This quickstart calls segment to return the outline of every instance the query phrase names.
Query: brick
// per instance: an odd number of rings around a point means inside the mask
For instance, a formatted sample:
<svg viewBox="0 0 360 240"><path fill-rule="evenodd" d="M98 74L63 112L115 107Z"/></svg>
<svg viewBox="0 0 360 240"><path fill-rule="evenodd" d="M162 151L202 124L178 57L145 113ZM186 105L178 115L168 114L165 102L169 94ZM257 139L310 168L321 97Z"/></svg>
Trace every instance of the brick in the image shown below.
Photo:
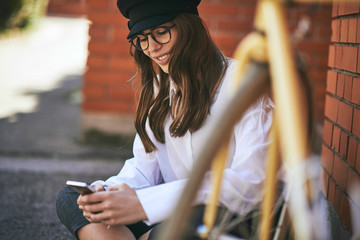
<svg viewBox="0 0 360 240"><path fill-rule="evenodd" d="M351 218L349 200L344 194L341 202L340 211L338 213L342 223L351 231L352 226L351 222Z"/></svg>
<svg viewBox="0 0 360 240"><path fill-rule="evenodd" d="M347 37L348 39L349 23L349 19L341 19L340 28L340 42L346 43L348 41Z"/></svg>
<svg viewBox="0 0 360 240"><path fill-rule="evenodd" d="M339 214L341 211L342 202L344 198L344 193L342 189L340 187L336 186L335 188L334 205L335 211Z"/></svg>
<svg viewBox="0 0 360 240"><path fill-rule="evenodd" d="M342 98L344 95L344 87L345 75L339 73L338 76L337 80L336 95Z"/></svg>
<svg viewBox="0 0 360 240"><path fill-rule="evenodd" d="M358 19L356 18L352 18L350 19L349 20L349 25L348 38L348 42L351 43L356 43L356 35L359 30L357 30L357 23Z"/></svg>
<svg viewBox="0 0 360 240"><path fill-rule="evenodd" d="M113 34L114 40L120 44L126 44L128 45L128 49L130 48L130 44L128 42L126 38L129 32L129 30L127 28L115 27L112 29L114 30Z"/></svg>
<svg viewBox="0 0 360 240"><path fill-rule="evenodd" d="M360 49L359 47L358 52L359 52L357 60L357 73L360 73Z"/></svg>
<svg viewBox="0 0 360 240"><path fill-rule="evenodd" d="M360 105L360 78L353 78L352 85L352 97L351 101L356 104L359 105Z"/></svg>
<svg viewBox="0 0 360 240"><path fill-rule="evenodd" d="M86 0L87 8L88 6L88 11L91 11L94 10L96 11L103 10L101 11L106 10L108 9L108 5L109 1L103 0L102 1L96 0Z"/></svg>
<svg viewBox="0 0 360 240"><path fill-rule="evenodd" d="M324 121L323 134L323 140L327 145L331 146L332 135L333 129L333 124L330 122L326 120Z"/></svg>
<svg viewBox="0 0 360 240"><path fill-rule="evenodd" d="M111 43L104 41L90 41L88 47L89 51L92 53L107 55L120 54L127 56L129 54L129 50L128 45L124 46L125 45L121 45L115 42L111 42Z"/></svg>
<svg viewBox="0 0 360 240"><path fill-rule="evenodd" d="M356 43L360 43L360 29L359 31L360 27L360 21L358 18L357 23L357 28L356 26L357 31L356 38Z"/></svg>
<svg viewBox="0 0 360 240"><path fill-rule="evenodd" d="M107 0L110 1L108 8L109 13L110 12L114 12L119 13L119 10L116 3L118 1L112 0Z"/></svg>
<svg viewBox="0 0 360 240"><path fill-rule="evenodd" d="M255 15L255 7L257 6L253 5L247 5L249 6L244 6L240 7L239 11L238 13L241 18L241 20L244 20L253 19Z"/></svg>
<svg viewBox="0 0 360 240"><path fill-rule="evenodd" d="M328 62L329 52L326 54L317 54L316 59L316 61L314 65L316 68L325 69L329 68L328 67ZM307 61L308 66L310 66L313 64L308 62Z"/></svg>
<svg viewBox="0 0 360 240"><path fill-rule="evenodd" d="M133 75L132 73L123 71L117 72L119 71L109 71L99 70L89 69L85 74L85 81L90 84L96 84L100 83L105 84L116 84L114 85L125 83L130 80Z"/></svg>
<svg viewBox="0 0 360 240"><path fill-rule="evenodd" d="M109 91L109 99L119 100L123 100L132 101L134 100L134 93L133 89L129 86L128 88L110 88Z"/></svg>
<svg viewBox="0 0 360 240"><path fill-rule="evenodd" d="M321 172L321 177L322 181L320 187L321 185L321 190L325 197L327 198L328 196L329 179L329 176L327 172L326 173L322 167Z"/></svg>
<svg viewBox="0 0 360 240"><path fill-rule="evenodd" d="M91 67L92 68L105 68L107 64L106 65L107 61L107 58L103 56L97 57L99 56L94 56L90 55L87 60L87 66Z"/></svg>
<svg viewBox="0 0 360 240"><path fill-rule="evenodd" d="M337 17L338 15L339 4L338 0L333 0L332 8L332 12L331 16L333 17Z"/></svg>
<svg viewBox="0 0 360 240"><path fill-rule="evenodd" d="M235 37L231 34L224 33L222 34L215 33L214 35L213 33L213 39L215 43L220 49L222 51L229 51L233 52L238 44L240 39L239 39Z"/></svg>
<svg viewBox="0 0 360 240"><path fill-rule="evenodd" d="M359 142L357 148L358 150L357 149L356 159L355 168L358 173L360 173L360 143Z"/></svg>
<svg viewBox="0 0 360 240"><path fill-rule="evenodd" d="M254 6L257 4L252 0L219 0L216 2L219 2L221 4L236 5L236 6L240 4L243 5L250 5ZM211 0L203 0L203 2L211 2Z"/></svg>
<svg viewBox="0 0 360 240"><path fill-rule="evenodd" d="M338 110L338 116L337 121L340 125L346 129L346 130L351 131L352 122L353 116L353 107L345 103L340 101L339 103Z"/></svg>
<svg viewBox="0 0 360 240"><path fill-rule="evenodd" d="M348 142L349 136L343 131L341 131L340 136L339 155L340 154L342 158L346 159L347 150L348 146Z"/></svg>
<svg viewBox="0 0 360 240"><path fill-rule="evenodd" d="M358 109L354 109L353 121L352 128L352 133L358 137L359 139L360 137L360 110Z"/></svg>
<svg viewBox="0 0 360 240"><path fill-rule="evenodd" d="M329 187L328 198L329 202L333 207L335 204L335 197L336 185L333 179L331 177L329 180Z"/></svg>
<svg viewBox="0 0 360 240"><path fill-rule="evenodd" d="M317 23L315 24L324 23L328 24L331 21L332 17L331 19L331 14L330 10L326 11L318 11L317 14L315 14L311 16L312 18L312 22ZM302 13L300 13L300 17L301 16L305 15ZM306 13L307 10L305 10L305 14Z"/></svg>
<svg viewBox="0 0 360 240"><path fill-rule="evenodd" d="M329 49L328 65L330 67L335 67L335 46L331 45L330 44Z"/></svg>
<svg viewBox="0 0 360 240"><path fill-rule="evenodd" d="M335 64L334 62L335 67L339 69L343 69L343 47L341 46L335 46Z"/></svg>
<svg viewBox="0 0 360 240"><path fill-rule="evenodd" d="M314 82L315 80L315 84L320 84L325 83L327 76L327 72L322 69L313 68L309 68L308 73L308 75ZM324 86L325 88L325 85Z"/></svg>
<svg viewBox="0 0 360 240"><path fill-rule="evenodd" d="M131 102L127 102L123 101L119 102L109 101L102 101L96 100L98 101L88 101L84 102L82 106L83 110L88 111L94 111L107 112L126 113L133 113L132 111L133 107L133 103Z"/></svg>
<svg viewBox="0 0 360 240"><path fill-rule="evenodd" d="M120 70L125 69L123 70L127 69L135 74L136 72L136 67L134 62L132 58L128 57L127 58L121 57L111 57L109 60L109 67L113 69L122 69Z"/></svg>
<svg viewBox="0 0 360 240"><path fill-rule="evenodd" d="M356 62L357 56L357 50L359 50L355 47L343 46L343 63L342 65L344 70L347 70L355 73L356 71L356 67L357 60Z"/></svg>
<svg viewBox="0 0 360 240"><path fill-rule="evenodd" d="M100 86L92 87L83 86L82 89L82 91L85 97L86 101L93 99L103 99L105 96L104 88Z"/></svg>
<svg viewBox="0 0 360 240"><path fill-rule="evenodd" d="M339 1L338 6L338 16L341 16L345 14L345 1Z"/></svg>
<svg viewBox="0 0 360 240"><path fill-rule="evenodd" d="M213 17L211 16L220 17L229 17L227 18L236 17L239 13L239 7L230 6L226 5L212 4L200 4L198 8L198 9L200 16L207 17ZM249 7L244 7L250 10ZM252 13L252 17L254 14L254 13ZM254 12L254 8L253 7L253 12ZM248 14L250 14L249 11Z"/></svg>
<svg viewBox="0 0 360 240"><path fill-rule="evenodd" d="M325 116L334 121L335 123L337 120L338 102L339 102L336 98L330 97L332 96L327 95L325 98Z"/></svg>
<svg viewBox="0 0 360 240"><path fill-rule="evenodd" d="M326 91L333 94L336 94L337 75L337 72L329 70L327 72L327 80Z"/></svg>
<svg viewBox="0 0 360 240"><path fill-rule="evenodd" d="M308 51L312 53L312 54L317 53L327 53L328 51L328 42L321 42L314 40L306 40L302 41L297 44L297 49L301 51Z"/></svg>
<svg viewBox="0 0 360 240"><path fill-rule="evenodd" d="M341 132L340 128L339 128L336 126L334 126L333 132L332 143L331 147L337 152L339 152L340 136L340 132Z"/></svg>
<svg viewBox="0 0 360 240"><path fill-rule="evenodd" d="M107 27L105 26L98 26L94 24L92 24L89 29L89 35L90 35L92 40L97 39L106 39L107 34Z"/></svg>
<svg viewBox="0 0 360 240"><path fill-rule="evenodd" d="M55 1L51 0L53 1L49 1L49 3L47 11L49 13L53 13L59 15L64 15L78 17L82 17L86 15L87 11L87 6L85 2L81 1L65 1L67 2L61 1Z"/></svg>
<svg viewBox="0 0 360 240"><path fill-rule="evenodd" d="M234 21L230 19L228 20L219 20L218 23L218 29L223 32L223 31L228 32L232 32L235 34L239 32L249 33L252 29L252 24L242 21Z"/></svg>
<svg viewBox="0 0 360 240"><path fill-rule="evenodd" d="M347 158L346 158L349 165L355 168L356 160L357 147L358 143L354 138L350 137L349 140L348 148L347 153ZM359 150L360 152L360 149Z"/></svg>
<svg viewBox="0 0 360 240"><path fill-rule="evenodd" d="M322 146L321 157L321 163L324 168L330 175L333 173L333 167L334 155L333 151L328 148L328 147L323 144Z"/></svg>
<svg viewBox="0 0 360 240"><path fill-rule="evenodd" d="M89 12L87 15L88 19L94 23L95 23L98 25L102 25L109 26L113 25L127 27L127 21L120 13L114 12L115 13L109 12Z"/></svg>
<svg viewBox="0 0 360 240"><path fill-rule="evenodd" d="M345 2L344 13L345 15L346 13L346 15L359 13L359 1L355 1L351 2Z"/></svg>
<svg viewBox="0 0 360 240"><path fill-rule="evenodd" d="M345 75L344 84L344 99L348 100L346 101L351 101L352 99L352 86L353 78L351 76L347 75Z"/></svg>
<svg viewBox="0 0 360 240"><path fill-rule="evenodd" d="M315 25L312 27L313 31L313 35L312 37L320 40L321 41L332 41L331 39L332 31L331 26L323 24L322 25L318 24L319 25Z"/></svg>

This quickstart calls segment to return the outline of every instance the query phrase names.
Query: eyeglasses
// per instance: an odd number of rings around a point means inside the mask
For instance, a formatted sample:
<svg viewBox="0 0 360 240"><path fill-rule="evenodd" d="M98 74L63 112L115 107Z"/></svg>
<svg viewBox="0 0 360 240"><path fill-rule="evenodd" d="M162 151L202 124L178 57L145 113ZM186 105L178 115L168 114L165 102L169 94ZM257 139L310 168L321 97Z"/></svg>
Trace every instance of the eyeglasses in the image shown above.
<svg viewBox="0 0 360 240"><path fill-rule="evenodd" d="M132 37L129 41L137 50L142 51L146 50L149 46L149 42L148 37L150 35L154 41L160 44L165 44L169 42L171 38L171 33L170 29L174 27L176 25L174 24L170 26L162 26L154 28L151 32L147 33L141 33L136 35Z"/></svg>

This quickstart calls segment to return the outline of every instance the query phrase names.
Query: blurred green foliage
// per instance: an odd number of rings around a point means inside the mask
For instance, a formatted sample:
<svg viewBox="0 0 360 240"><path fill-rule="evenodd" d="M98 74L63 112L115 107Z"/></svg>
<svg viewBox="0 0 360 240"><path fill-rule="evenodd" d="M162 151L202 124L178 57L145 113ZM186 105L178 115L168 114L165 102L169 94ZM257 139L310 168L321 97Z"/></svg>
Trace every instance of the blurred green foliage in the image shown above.
<svg viewBox="0 0 360 240"><path fill-rule="evenodd" d="M23 30L31 26L34 22L39 16L43 16L45 13L47 8L48 0L0 0L0 34L15 30Z"/></svg>

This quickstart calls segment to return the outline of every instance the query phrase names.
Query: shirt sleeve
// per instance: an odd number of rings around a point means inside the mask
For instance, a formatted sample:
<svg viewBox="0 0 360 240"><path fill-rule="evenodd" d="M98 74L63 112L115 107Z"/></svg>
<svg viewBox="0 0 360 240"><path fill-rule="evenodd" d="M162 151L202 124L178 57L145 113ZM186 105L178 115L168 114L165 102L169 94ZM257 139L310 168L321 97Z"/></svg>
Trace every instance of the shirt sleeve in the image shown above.
<svg viewBox="0 0 360 240"><path fill-rule="evenodd" d="M107 186L111 186L116 185L121 183L125 183L135 190L159 184L162 182L162 176L160 171L155 153L146 153L143 145L139 136L137 134L134 141L133 149L134 157L130 159L126 160L124 165L120 172L116 176L112 176L104 182ZM99 181L92 183L95 184Z"/></svg>
<svg viewBox="0 0 360 240"><path fill-rule="evenodd" d="M263 185L265 177L265 169L266 151L270 142L268 138L272 120L272 110L273 106L270 99L265 100L263 99L259 105L251 108L246 112L241 120L234 128L234 133L235 149L227 168L224 170L219 201L232 211L244 216L258 206L263 197ZM207 172L204 183L197 196L196 202L206 203L209 193L211 172Z"/></svg>
<svg viewBox="0 0 360 240"><path fill-rule="evenodd" d="M177 204L183 189L186 183L187 179L178 180L142 189L136 191L137 195L146 214L148 218L147 221L144 221L146 224L151 225L162 221L169 217L169 215Z"/></svg>

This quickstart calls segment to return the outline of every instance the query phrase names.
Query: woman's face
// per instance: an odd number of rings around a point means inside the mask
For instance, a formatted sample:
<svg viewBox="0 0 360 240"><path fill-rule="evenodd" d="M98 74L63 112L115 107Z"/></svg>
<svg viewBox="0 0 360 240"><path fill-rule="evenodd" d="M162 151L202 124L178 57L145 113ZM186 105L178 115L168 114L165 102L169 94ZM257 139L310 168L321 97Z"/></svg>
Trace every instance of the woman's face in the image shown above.
<svg viewBox="0 0 360 240"><path fill-rule="evenodd" d="M149 46L146 50L142 51L155 62L165 73L169 73L169 64L171 57L170 53L173 46L176 41L177 37L177 33L176 26L170 29L170 32L171 38L168 43L163 44L156 42L149 34L148 37ZM174 25L170 22L158 26L161 27L169 27ZM156 30L156 29L148 29L142 32L142 33L146 34ZM153 35L157 35L154 32L153 33Z"/></svg>

